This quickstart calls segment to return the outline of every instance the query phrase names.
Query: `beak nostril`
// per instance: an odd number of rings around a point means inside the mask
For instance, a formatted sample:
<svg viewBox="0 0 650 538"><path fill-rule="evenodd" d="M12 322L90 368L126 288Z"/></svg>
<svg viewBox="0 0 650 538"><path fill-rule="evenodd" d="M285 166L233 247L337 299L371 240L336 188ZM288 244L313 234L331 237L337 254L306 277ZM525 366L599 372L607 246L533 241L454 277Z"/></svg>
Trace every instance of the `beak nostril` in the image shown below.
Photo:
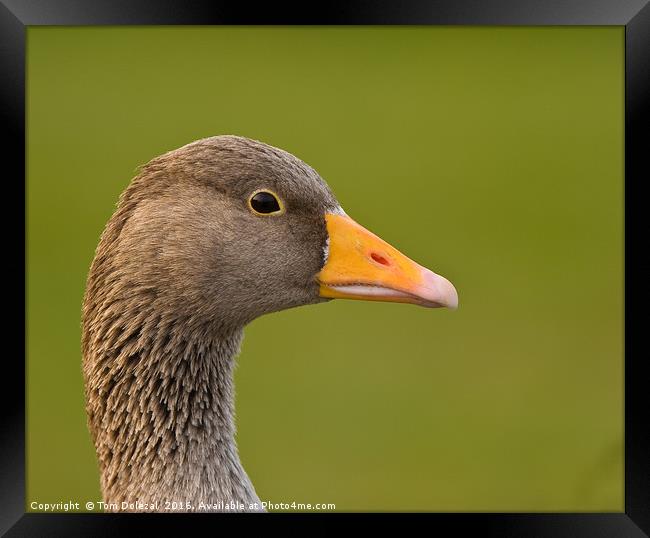
<svg viewBox="0 0 650 538"><path fill-rule="evenodd" d="M390 265L390 262L384 257L379 254L372 252L371 254L371 258L376 262L383 265L388 266Z"/></svg>

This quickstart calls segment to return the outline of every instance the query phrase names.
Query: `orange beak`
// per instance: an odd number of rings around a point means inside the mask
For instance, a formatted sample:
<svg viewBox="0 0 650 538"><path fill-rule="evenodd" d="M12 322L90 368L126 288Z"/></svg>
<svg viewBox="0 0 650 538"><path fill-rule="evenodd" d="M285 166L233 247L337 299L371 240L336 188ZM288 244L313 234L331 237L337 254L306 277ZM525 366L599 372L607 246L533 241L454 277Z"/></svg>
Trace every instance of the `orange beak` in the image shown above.
<svg viewBox="0 0 650 538"><path fill-rule="evenodd" d="M325 218L329 239L329 252L325 265L317 276L320 286L320 296L324 297L409 303L430 307L447 307L455 309L458 305L458 297L454 286L446 279L421 266L347 216L336 214L326 214Z"/></svg>

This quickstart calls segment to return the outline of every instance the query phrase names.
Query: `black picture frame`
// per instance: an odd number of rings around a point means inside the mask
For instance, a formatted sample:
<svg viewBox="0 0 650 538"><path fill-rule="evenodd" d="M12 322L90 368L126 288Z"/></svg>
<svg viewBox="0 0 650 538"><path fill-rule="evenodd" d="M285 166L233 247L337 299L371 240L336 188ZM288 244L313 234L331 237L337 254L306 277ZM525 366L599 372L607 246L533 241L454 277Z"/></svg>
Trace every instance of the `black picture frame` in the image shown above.
<svg viewBox="0 0 650 538"><path fill-rule="evenodd" d="M604 513L489 513L419 514L434 533L446 527L456 535L472 531L486 536L584 537L642 537L650 532L650 398L642 364L647 361L643 328L647 322L642 313L648 299L649 264L643 261L648 225L641 205L643 184L650 179L649 150L644 134L650 124L650 7L647 0L405 0L349 0L334 4L265 4L257 6L249 3L165 0L0 0L0 113L6 137L3 154L4 170L4 184L20 185L25 176L25 27L43 25L312 24L361 25L393 24L416 25L579 25L613 25L625 27L625 448L625 512ZM139 535L163 523L167 532L187 532L187 515L79 514L45 514L25 513L25 366L11 354L5 354L2 399L0 458L0 530L10 536L108 536L134 529ZM5 230L15 230L17 225L11 211L2 211ZM6 336L13 337L12 323L18 324L16 315L5 327ZM11 257L5 252L5 264L20 267ZM350 517L346 514L330 514L334 517ZM23 235L23 261L26 253ZM211 517L197 514L190 517Z"/></svg>

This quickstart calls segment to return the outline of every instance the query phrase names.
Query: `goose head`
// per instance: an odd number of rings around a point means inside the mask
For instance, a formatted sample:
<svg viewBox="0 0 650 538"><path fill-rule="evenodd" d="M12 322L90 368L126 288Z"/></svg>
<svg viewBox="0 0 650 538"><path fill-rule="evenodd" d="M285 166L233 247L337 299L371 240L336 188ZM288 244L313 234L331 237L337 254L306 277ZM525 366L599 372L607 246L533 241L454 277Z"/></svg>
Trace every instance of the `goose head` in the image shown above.
<svg viewBox="0 0 650 538"><path fill-rule="evenodd" d="M84 303L83 324L84 372L88 420L100 465L104 498L118 510L134 508L128 503L136 499L189 498L193 503L238 501L251 503L259 501L239 462L234 437L232 383L232 362L238 351L243 327L255 318L274 311L341 298L410 303L428 307L457 307L457 293L450 281L421 266L347 216L326 183L314 169L285 151L239 136L218 136L194 142L149 161L127 188L103 234L89 274Z"/></svg>

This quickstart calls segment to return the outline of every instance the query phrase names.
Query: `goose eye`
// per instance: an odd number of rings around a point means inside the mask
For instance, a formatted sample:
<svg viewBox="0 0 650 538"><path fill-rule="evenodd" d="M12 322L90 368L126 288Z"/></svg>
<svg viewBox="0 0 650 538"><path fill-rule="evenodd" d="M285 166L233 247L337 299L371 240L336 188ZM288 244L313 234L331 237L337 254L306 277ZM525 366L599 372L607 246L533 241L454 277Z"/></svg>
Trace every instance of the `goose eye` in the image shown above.
<svg viewBox="0 0 650 538"><path fill-rule="evenodd" d="M258 191L251 196L249 203L252 210L257 213L267 215L281 212L283 209L276 195L268 191Z"/></svg>

